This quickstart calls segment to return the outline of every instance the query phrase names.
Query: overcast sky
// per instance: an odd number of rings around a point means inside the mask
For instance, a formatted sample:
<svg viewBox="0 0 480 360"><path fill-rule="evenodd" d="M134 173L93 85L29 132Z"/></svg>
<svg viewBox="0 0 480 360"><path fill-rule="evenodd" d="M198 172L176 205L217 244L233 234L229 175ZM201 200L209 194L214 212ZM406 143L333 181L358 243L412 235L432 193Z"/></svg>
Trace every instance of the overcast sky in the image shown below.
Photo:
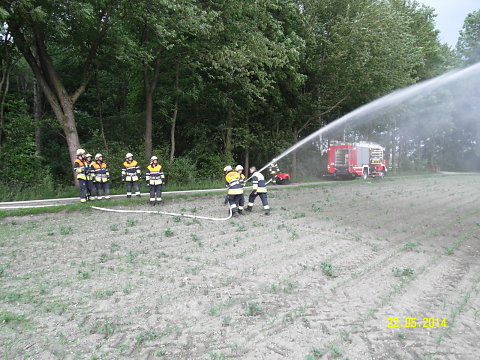
<svg viewBox="0 0 480 360"><path fill-rule="evenodd" d="M446 42L451 46L455 46L458 39L459 33L463 26L464 21L467 14L480 9L480 0L416 0L420 3L427 5L436 9L437 16L436 19L436 27L440 32L439 36L442 43Z"/></svg>

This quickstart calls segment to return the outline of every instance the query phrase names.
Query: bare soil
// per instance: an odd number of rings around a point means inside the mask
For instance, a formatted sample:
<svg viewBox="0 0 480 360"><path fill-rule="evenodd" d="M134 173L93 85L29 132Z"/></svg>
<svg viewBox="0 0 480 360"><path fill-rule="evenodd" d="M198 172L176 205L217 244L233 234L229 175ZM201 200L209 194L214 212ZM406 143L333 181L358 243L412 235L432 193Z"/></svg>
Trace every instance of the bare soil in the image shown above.
<svg viewBox="0 0 480 360"><path fill-rule="evenodd" d="M155 215L104 213L92 210L77 212L5 218L0 223L0 356L9 359L358 359L479 359L480 319L480 175L433 176L333 182L311 187L276 190L269 193L273 214L265 217L258 203L251 214L221 223ZM222 194L208 196L166 200L162 210L223 217L226 212ZM146 204L131 209L150 209ZM431 324L428 318L441 319Z"/></svg>

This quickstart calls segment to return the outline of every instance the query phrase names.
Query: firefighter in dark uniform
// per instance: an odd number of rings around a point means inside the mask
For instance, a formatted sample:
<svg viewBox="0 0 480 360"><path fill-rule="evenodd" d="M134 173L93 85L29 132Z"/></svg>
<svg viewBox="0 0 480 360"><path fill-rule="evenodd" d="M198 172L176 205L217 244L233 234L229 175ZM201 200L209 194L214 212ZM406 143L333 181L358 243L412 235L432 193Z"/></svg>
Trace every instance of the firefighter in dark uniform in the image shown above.
<svg viewBox="0 0 480 360"><path fill-rule="evenodd" d="M123 163L122 174L122 181L126 181L127 198L131 198L132 194L132 187L137 197L141 197L139 189L139 180L141 173L140 168L137 161L133 159L133 154L127 153L125 157L126 161Z"/></svg>
<svg viewBox="0 0 480 360"><path fill-rule="evenodd" d="M79 148L76 152L77 157L75 161L73 166L76 177L79 184L80 196L80 202L84 203L87 201L87 197L86 174L85 151L85 150Z"/></svg>
<svg viewBox="0 0 480 360"><path fill-rule="evenodd" d="M100 200L106 199L110 199L110 176L107 164L103 160L103 155L99 153L95 155L95 161L92 165L93 173L94 171L95 182L97 193L97 199Z"/></svg>
<svg viewBox="0 0 480 360"><path fill-rule="evenodd" d="M93 161L93 156L90 154L86 154L85 157L86 173L85 171L86 176L87 198L87 199L92 201L97 199L96 198L95 176L94 172L93 165L92 159Z"/></svg>
<svg viewBox="0 0 480 360"><path fill-rule="evenodd" d="M164 173L162 167L158 162L158 158L152 155L150 164L147 168L146 173L146 181L150 188L150 205L156 205L161 204L162 198L161 199L162 193L162 187L165 182L165 178Z"/></svg>
<svg viewBox="0 0 480 360"><path fill-rule="evenodd" d="M242 165L237 165L235 169L239 174L240 176L240 183L242 186L242 190L245 184L245 175L242 173L244 169ZM239 214L244 215L243 211L244 209L245 198L243 192L243 190L239 202L238 210L239 208Z"/></svg>
<svg viewBox="0 0 480 360"><path fill-rule="evenodd" d="M256 197L259 196L262 202L263 207L266 215L270 215L270 208L267 197L267 190L264 177L261 173L257 171L256 167L252 167L249 169L252 176L252 184L253 182L252 192L249 196L248 205L246 210L250 212L252 210Z"/></svg>
<svg viewBox="0 0 480 360"><path fill-rule="evenodd" d="M280 173L279 167L278 166L276 162L277 161L273 161L269 166L269 173L271 177L271 182L274 184L276 184L276 177L278 173Z"/></svg>
<svg viewBox="0 0 480 360"><path fill-rule="evenodd" d="M236 217L239 213L239 205L241 197L243 194L243 187L240 181L241 179L240 174L232 169L230 165L224 168L224 173L226 173L225 180L227 184L228 192L227 190L229 205L230 203L230 208L232 212L232 216Z"/></svg>

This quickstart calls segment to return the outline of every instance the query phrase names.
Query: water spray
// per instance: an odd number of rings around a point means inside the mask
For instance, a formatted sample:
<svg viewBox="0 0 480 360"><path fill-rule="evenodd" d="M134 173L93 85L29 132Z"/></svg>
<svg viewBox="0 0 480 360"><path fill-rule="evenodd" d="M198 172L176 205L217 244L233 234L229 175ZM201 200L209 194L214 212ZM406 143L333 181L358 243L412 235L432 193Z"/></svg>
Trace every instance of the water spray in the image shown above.
<svg viewBox="0 0 480 360"><path fill-rule="evenodd" d="M403 89L397 90L391 93L362 106L332 122L312 133L305 138L290 147L273 159L259 170L260 172L266 169L269 165L278 161L305 144L311 141L315 138L338 126L342 125L360 116L384 109L395 104L416 104L426 94L448 83L457 77L468 79L471 77L479 76L480 68L480 62L464 69L451 71L435 78L427 80ZM251 180L250 176L246 181Z"/></svg>

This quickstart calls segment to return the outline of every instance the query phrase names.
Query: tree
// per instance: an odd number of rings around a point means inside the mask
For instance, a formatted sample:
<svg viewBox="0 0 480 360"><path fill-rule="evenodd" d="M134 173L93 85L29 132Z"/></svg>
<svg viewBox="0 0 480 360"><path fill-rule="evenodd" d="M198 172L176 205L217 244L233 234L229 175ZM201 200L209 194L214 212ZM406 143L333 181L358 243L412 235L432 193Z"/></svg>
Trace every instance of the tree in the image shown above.
<svg viewBox="0 0 480 360"><path fill-rule="evenodd" d="M92 0L86 1L54 2L43 0L22 1L0 0L0 13L4 18L9 30L12 34L14 43L28 63L34 74L36 79L62 128L66 139L71 160L75 159L76 151L80 146L74 113L75 105L80 96L84 93L93 71L96 56L104 38L112 23L112 14L122 8L119 1L113 0L100 2ZM62 52L68 55L68 68L61 72L62 67L56 63L55 51ZM79 74L74 90L67 88L66 79L74 73Z"/></svg>
<svg viewBox="0 0 480 360"><path fill-rule="evenodd" d="M252 2L240 1L212 1L213 10L220 14L213 27L219 30L211 39L203 60L203 72L212 103L219 111L222 123L219 127L223 134L225 156L230 156L235 147L234 138L236 123L245 120L250 112L260 104L265 103L269 92L275 87L275 78L274 73L284 71L290 66L295 67L303 51L304 43L300 36L292 29L288 27L287 19L298 17L301 11L294 1L276 1L265 0Z"/></svg>
<svg viewBox="0 0 480 360"><path fill-rule="evenodd" d="M467 66L468 65L474 64L480 61L480 9L471 13L469 13L465 19L463 27L460 33L459 39L457 43L457 50Z"/></svg>
<svg viewBox="0 0 480 360"><path fill-rule="evenodd" d="M187 66L186 57L192 52L191 47L193 43L200 41L209 30L209 24L208 11L202 9L196 0L144 0L131 3L128 10L129 21L123 23L124 29L118 40L125 44L124 52L119 56L129 64L136 73L141 73L143 85L143 91L145 119L145 132L144 137L145 157L150 158L152 151L153 117L154 113L155 93L159 84L162 66L171 67L177 76L180 72L180 65ZM174 135L175 121L172 122L172 143L174 143ZM177 111L173 111L172 118L176 118L178 111L177 103ZM177 86L174 91L178 91Z"/></svg>

